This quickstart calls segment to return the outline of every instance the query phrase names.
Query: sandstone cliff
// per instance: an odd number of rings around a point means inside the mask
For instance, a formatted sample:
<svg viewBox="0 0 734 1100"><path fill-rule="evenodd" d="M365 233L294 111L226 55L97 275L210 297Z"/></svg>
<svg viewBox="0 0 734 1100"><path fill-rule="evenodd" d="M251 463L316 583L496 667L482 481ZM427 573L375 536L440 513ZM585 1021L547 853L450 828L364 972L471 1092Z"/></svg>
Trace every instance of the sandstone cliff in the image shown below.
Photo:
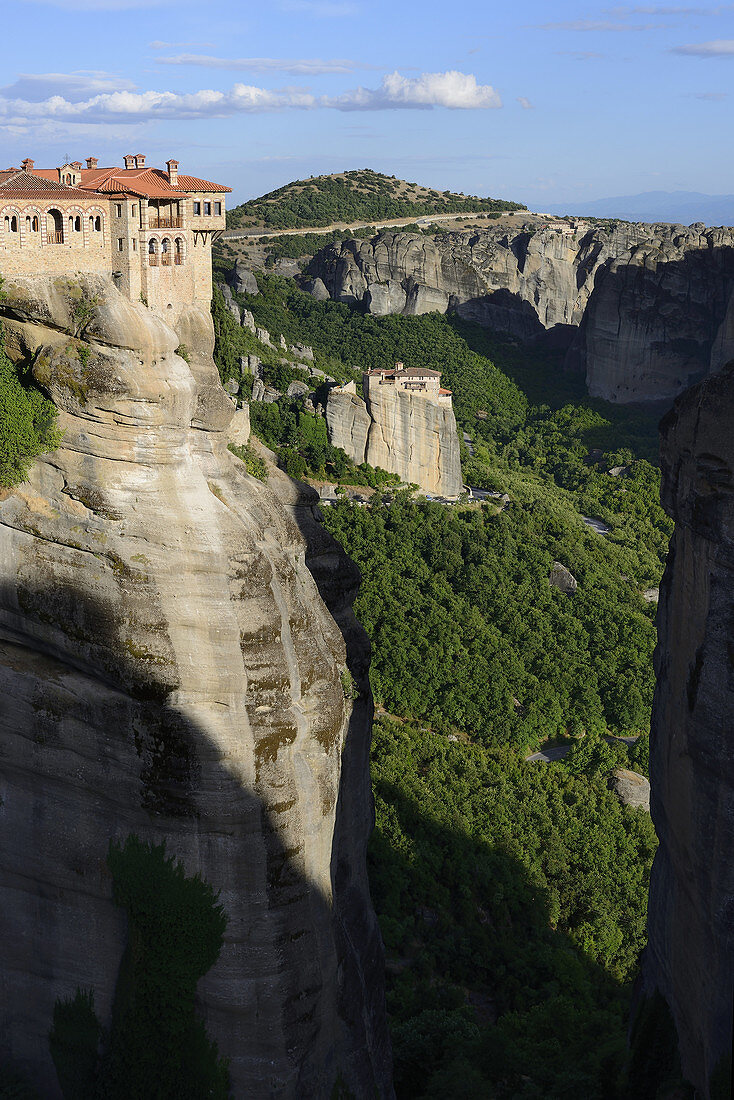
<svg viewBox="0 0 734 1100"><path fill-rule="evenodd" d="M732 992L734 988L734 782L734 694L732 628L734 621L734 443L731 427L734 417L734 368L730 367L684 395L662 423L663 503L677 524L660 593L656 658L657 688L654 702L651 747L652 815L661 844L653 866L649 908L649 941L644 969L645 992L661 992L670 1008L677 1027L683 1072L705 1099L712 1095L712 1080L726 1074L725 1061L732 1048Z"/></svg>
<svg viewBox="0 0 734 1100"><path fill-rule="evenodd" d="M364 304L371 313L453 312L521 340L549 340L567 349L567 368L585 371L590 393L617 402L670 400L689 385L723 364L734 352L734 326L729 305L734 287L734 235L728 230L662 225L619 224L611 228L574 228L560 222L538 230L512 229L502 226L454 232L431 237L388 231L369 241L350 240L331 244L314 258L307 272L337 300Z"/></svg>
<svg viewBox="0 0 734 1100"><path fill-rule="evenodd" d="M12 353L32 360L34 373L58 404L64 444L36 465L28 482L0 498L0 722L3 746L0 795L0 931L3 995L0 1007L0 1059L24 1069L44 1097L59 1095L47 1045L54 1000L90 986L106 1023L125 937L124 919L113 903L105 861L109 840L130 834L160 841L219 890L229 919L220 959L199 986L200 1007L209 1031L230 1063L235 1097L328 1097L339 1079L356 1097L390 1096L389 1049L382 999L381 945L366 883L365 849L372 818L367 759L371 718L367 642L351 615L354 575L329 580L330 564L344 568L343 553L321 532L317 548L309 547L290 511L226 449L232 410L212 363L213 334L210 316L191 310L175 333L140 305L131 304L103 277L6 281L2 313ZM81 331L74 302L80 295L95 308ZM306 553L340 624L327 611L305 562ZM361 695L354 705L342 686L349 665ZM175 353L185 343L191 364Z"/></svg>
<svg viewBox="0 0 734 1100"><path fill-rule="evenodd" d="M403 481L416 484L427 493L454 498L460 495L463 487L458 434L454 414L450 404L440 404L423 396L387 387L374 387L364 401L356 395L335 390L330 391L326 409L327 427L331 444L342 448L356 464L365 462L398 475Z"/></svg>

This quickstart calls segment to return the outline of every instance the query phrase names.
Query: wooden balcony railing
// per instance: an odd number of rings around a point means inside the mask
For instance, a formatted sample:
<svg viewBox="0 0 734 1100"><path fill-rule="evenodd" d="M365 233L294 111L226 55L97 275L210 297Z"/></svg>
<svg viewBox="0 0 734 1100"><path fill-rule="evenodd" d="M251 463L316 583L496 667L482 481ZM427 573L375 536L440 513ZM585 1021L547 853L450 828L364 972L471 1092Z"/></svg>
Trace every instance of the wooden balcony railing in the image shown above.
<svg viewBox="0 0 734 1100"><path fill-rule="evenodd" d="M149 266L158 266L159 260L158 255L150 253L148 257Z"/></svg>
<svg viewBox="0 0 734 1100"><path fill-rule="evenodd" d="M161 254L161 266L172 266L172 258L170 252L165 252Z"/></svg>
<svg viewBox="0 0 734 1100"><path fill-rule="evenodd" d="M63 244L63 232L56 232L52 233L47 233L47 243L52 244Z"/></svg>
<svg viewBox="0 0 734 1100"><path fill-rule="evenodd" d="M175 265L183 265L183 255L177 252L174 256L174 261Z"/></svg>
<svg viewBox="0 0 734 1100"><path fill-rule="evenodd" d="M153 229L179 229L183 228L183 219L179 217L157 217L149 215L148 222L148 228Z"/></svg>

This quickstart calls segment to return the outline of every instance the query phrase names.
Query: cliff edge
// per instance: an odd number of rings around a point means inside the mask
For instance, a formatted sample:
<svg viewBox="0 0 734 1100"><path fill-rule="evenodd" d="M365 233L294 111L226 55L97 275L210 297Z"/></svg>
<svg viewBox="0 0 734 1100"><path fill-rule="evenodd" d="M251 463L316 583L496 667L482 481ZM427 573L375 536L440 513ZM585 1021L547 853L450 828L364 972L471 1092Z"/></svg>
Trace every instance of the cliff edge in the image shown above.
<svg viewBox="0 0 734 1100"><path fill-rule="evenodd" d="M704 1098L729 1094L715 1091L727 1077L732 1045L732 991L734 987L734 772L734 685L732 640L734 619L734 440L730 429L734 418L734 363L682 396L661 424L664 508L677 521L660 594L656 659L657 686L653 710L651 749L652 813L660 844L652 870L648 921L649 939L643 973L645 994L662 993L676 1023L683 1074Z"/></svg>
<svg viewBox="0 0 734 1100"><path fill-rule="evenodd" d="M715 370L734 355L734 322L730 306L734 284L734 234L728 229L620 223L601 228L556 221L542 228L496 226L427 236L401 232L383 232L371 240L348 240L331 244L313 258L307 273L337 301L362 304L372 314L451 312L517 339L549 342L566 350L566 368L585 372L589 393L617 403L672 401L677 394Z"/></svg>
<svg viewBox="0 0 734 1100"><path fill-rule="evenodd" d="M199 985L199 1004L209 1032L230 1064L234 1096L327 1097L339 1082L357 1097L392 1097L389 1047L382 992L382 948L367 889L365 851L373 813L366 765L371 723L367 641L350 614L353 587L330 591L339 627L321 599L305 555L319 561L321 588L329 595L328 565L340 559L337 547L310 548L292 514L226 448L232 409L212 365L213 331L209 314L191 307L173 330L142 306L129 301L104 277L7 279L1 309L10 354L26 362L58 406L63 445L36 464L27 483L0 496L0 718L3 734L0 804L0 933L3 985L0 1019L0 1058L23 1070L44 1096L59 1096L47 1042L55 1000L93 986L99 1016L107 1022L126 932L122 912L113 904L106 858L109 842L131 834L160 843L219 890L228 921L220 959Z"/></svg>

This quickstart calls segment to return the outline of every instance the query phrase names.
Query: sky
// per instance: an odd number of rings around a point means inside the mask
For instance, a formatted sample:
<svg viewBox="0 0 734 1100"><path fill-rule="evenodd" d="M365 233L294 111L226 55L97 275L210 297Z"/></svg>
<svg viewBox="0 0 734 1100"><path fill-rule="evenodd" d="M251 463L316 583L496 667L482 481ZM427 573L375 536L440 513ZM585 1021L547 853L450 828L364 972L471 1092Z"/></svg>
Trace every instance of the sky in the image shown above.
<svg viewBox="0 0 734 1100"><path fill-rule="evenodd" d="M144 152L150 165L178 158L181 171L232 186L234 204L305 176L365 167L434 187L521 201L539 211L547 204L658 190L734 194L734 144L730 141L734 90L734 3L633 4L488 0L420 0L257 0L4 0L3 64L0 73L0 167L16 165L29 156L42 168L95 155L101 165L121 164L124 153Z"/></svg>

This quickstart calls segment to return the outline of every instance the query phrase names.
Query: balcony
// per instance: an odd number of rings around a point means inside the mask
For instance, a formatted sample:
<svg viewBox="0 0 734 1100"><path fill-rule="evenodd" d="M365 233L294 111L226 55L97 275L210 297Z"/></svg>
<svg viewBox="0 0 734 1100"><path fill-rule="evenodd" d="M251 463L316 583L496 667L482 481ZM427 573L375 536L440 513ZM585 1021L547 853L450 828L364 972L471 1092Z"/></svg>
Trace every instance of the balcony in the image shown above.
<svg viewBox="0 0 734 1100"><path fill-rule="evenodd" d="M183 265L183 255L180 253L175 253L174 256L174 261L175 265Z"/></svg>
<svg viewBox="0 0 734 1100"><path fill-rule="evenodd" d="M169 252L163 252L160 257L162 266L172 266L172 254Z"/></svg>
<svg viewBox="0 0 734 1100"><path fill-rule="evenodd" d="M148 258L149 266L158 266L159 262L159 258L157 254L149 254Z"/></svg>
<svg viewBox="0 0 734 1100"><path fill-rule="evenodd" d="M148 220L148 229L183 229L183 219L179 217L157 217L149 215Z"/></svg>
<svg viewBox="0 0 734 1100"><path fill-rule="evenodd" d="M55 232L53 233L47 233L47 244L64 244L63 236L63 232Z"/></svg>

